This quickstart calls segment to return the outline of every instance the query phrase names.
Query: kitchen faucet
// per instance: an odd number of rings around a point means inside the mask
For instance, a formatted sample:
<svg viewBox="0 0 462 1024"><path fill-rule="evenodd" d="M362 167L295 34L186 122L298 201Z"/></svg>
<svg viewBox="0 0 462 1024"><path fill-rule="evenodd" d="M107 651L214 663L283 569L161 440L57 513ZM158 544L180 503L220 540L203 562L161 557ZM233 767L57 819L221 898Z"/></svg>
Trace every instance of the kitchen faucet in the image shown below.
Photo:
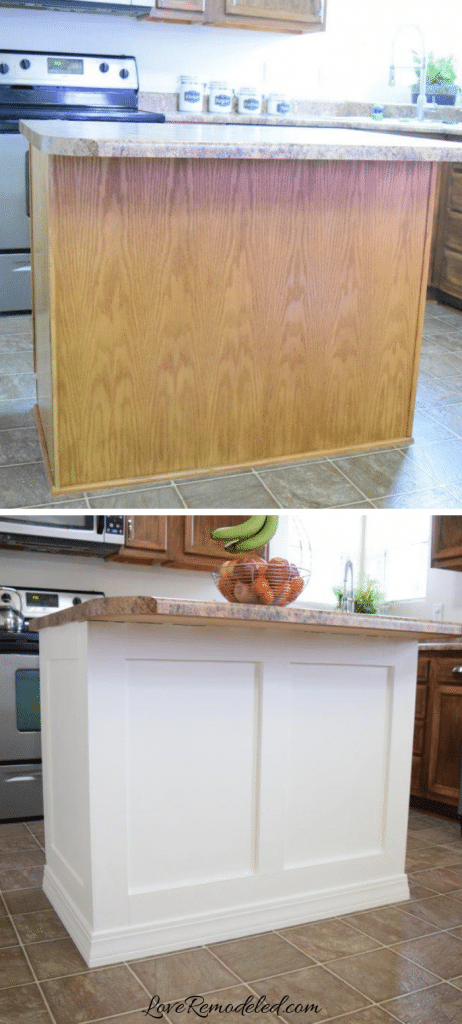
<svg viewBox="0 0 462 1024"><path fill-rule="evenodd" d="M422 41L422 53L420 69L420 79L419 94L417 98L417 120L423 120L426 103L426 75L427 63L425 49L425 42L422 30L417 25L409 24L399 26L392 42L392 49L389 79L389 86L395 86L395 73L396 67L394 63L394 49L397 37L403 29L408 28L416 29L420 34ZM398 66L398 69L410 69L415 66Z"/></svg>
<svg viewBox="0 0 462 1024"><path fill-rule="evenodd" d="M345 564L343 587L343 593L341 603L341 610L351 613L354 612L354 595L353 572L353 565L351 560L347 560ZM350 575L350 589L347 597L347 579L349 573Z"/></svg>

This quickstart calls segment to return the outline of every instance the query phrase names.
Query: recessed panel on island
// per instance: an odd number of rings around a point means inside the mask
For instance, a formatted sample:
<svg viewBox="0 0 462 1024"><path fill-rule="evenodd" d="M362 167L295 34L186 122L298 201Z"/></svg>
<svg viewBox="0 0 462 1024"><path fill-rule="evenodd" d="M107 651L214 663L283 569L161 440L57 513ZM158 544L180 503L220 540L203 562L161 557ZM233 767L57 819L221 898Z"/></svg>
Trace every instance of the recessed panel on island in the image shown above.
<svg viewBox="0 0 462 1024"><path fill-rule="evenodd" d="M21 126L31 145L31 176L34 325L38 387L37 422L54 494L288 460L410 443L430 249L436 169L438 161L462 161L462 144L352 130L195 124L118 125L28 121Z"/></svg>

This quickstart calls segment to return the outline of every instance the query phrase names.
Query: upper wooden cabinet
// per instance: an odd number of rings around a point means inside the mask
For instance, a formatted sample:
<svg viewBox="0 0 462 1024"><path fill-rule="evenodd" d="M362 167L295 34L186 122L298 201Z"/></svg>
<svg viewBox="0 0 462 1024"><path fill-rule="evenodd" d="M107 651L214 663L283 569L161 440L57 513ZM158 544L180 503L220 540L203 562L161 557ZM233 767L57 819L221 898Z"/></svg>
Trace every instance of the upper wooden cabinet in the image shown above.
<svg viewBox="0 0 462 1024"><path fill-rule="evenodd" d="M435 567L462 571L462 516L443 515L433 517L432 528L431 566Z"/></svg>
<svg viewBox="0 0 462 1024"><path fill-rule="evenodd" d="M185 516L181 515L163 516L142 516L135 515L126 517L125 542L119 552L108 557L109 561L143 565L161 564L170 568L192 569L198 571L210 571L217 568L228 558L233 557L225 551L224 547L211 539L211 532L219 526L226 526L245 521L249 517L245 515L229 516ZM263 554L261 548L256 554Z"/></svg>
<svg viewBox="0 0 462 1024"><path fill-rule="evenodd" d="M327 0L156 0L147 20L160 20L201 21L205 24L227 27L233 27L283 32L304 32L325 30L326 4Z"/></svg>

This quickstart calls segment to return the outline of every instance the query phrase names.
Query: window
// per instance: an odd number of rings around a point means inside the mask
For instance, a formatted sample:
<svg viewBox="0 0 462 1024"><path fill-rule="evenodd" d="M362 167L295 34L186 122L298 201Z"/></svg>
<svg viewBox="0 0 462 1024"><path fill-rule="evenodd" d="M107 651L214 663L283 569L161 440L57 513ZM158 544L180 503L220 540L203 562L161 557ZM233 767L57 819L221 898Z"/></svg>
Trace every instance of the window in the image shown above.
<svg viewBox="0 0 462 1024"><path fill-rule="evenodd" d="M335 606L336 601L332 588L343 584L344 567L347 559L352 559L355 586L362 574L377 580L388 601L424 598L426 594L431 524L431 514L418 511L380 511L363 514L353 511L332 510L307 512L288 517L288 558L297 565L311 570L311 579L305 592L301 595L300 602Z"/></svg>

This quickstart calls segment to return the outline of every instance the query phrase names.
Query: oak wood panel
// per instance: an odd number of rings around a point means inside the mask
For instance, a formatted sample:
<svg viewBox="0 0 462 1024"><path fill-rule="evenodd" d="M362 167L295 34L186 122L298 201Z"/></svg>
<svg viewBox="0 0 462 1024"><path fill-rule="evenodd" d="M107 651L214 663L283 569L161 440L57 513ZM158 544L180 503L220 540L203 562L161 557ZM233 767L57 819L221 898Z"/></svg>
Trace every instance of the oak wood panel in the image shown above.
<svg viewBox="0 0 462 1024"><path fill-rule="evenodd" d="M183 11L201 13L205 10L205 0L156 0L155 6L159 9L177 11Z"/></svg>
<svg viewBox="0 0 462 1024"><path fill-rule="evenodd" d="M441 515L432 517L431 566L434 567L455 570L462 570L462 516Z"/></svg>
<svg viewBox="0 0 462 1024"><path fill-rule="evenodd" d="M422 776L422 757L414 753L412 758L411 779L411 793L416 795L420 793L422 786L421 778Z"/></svg>
<svg viewBox="0 0 462 1024"><path fill-rule="evenodd" d="M45 154L30 146L30 163L31 244L34 350L34 358L37 386L37 402L40 414L42 437L50 464L55 464L55 417L58 411L53 408L53 368L50 325L49 240L48 236L49 198L48 190L49 170L49 160ZM59 486L59 470L55 465L54 483Z"/></svg>
<svg viewBox="0 0 462 1024"><path fill-rule="evenodd" d="M427 686L418 683L417 687L416 698L415 715L416 719L425 719L427 706Z"/></svg>
<svg viewBox="0 0 462 1024"><path fill-rule="evenodd" d="M59 404L59 457L61 488L148 477L380 444L410 436L429 251L433 167L429 164L352 162L107 159L53 157L49 242L57 257L52 262L56 348L56 400Z"/></svg>
<svg viewBox="0 0 462 1024"><path fill-rule="evenodd" d="M170 567L207 571L211 571L218 568L226 559L234 557L225 552L223 545L212 540L210 534L216 527L231 525L244 521L249 517L245 515L231 516L175 516L169 517L169 529L168 560L164 563Z"/></svg>
<svg viewBox="0 0 462 1024"><path fill-rule="evenodd" d="M168 516L152 516L128 515L125 520L125 535L123 547L116 553L108 556L107 560L111 561L138 564L151 564L164 561L167 555L168 535Z"/></svg>

